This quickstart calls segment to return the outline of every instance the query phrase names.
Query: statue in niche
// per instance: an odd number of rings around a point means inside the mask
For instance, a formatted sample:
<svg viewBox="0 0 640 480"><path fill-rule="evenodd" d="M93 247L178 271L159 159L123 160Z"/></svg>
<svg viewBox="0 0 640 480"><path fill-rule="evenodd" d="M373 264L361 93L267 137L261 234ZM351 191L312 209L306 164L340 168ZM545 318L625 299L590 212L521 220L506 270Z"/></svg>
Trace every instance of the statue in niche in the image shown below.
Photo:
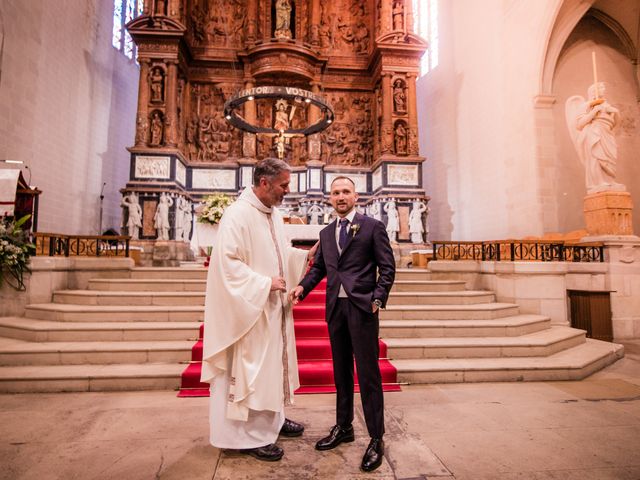
<svg viewBox="0 0 640 480"><path fill-rule="evenodd" d="M383 209L387 214L387 221L386 230L388 235L391 242L397 242L397 234L399 231L399 216L398 211L396 207L396 203L394 199L390 198L388 202L384 205Z"/></svg>
<svg viewBox="0 0 640 480"><path fill-rule="evenodd" d="M275 38L292 38L290 27L291 15L292 8L290 0L276 0L275 7L276 12L275 25Z"/></svg>
<svg viewBox="0 0 640 480"><path fill-rule="evenodd" d="M193 220L192 205L188 199L184 198L182 201L183 228L183 241L188 242L190 238L191 234Z"/></svg>
<svg viewBox="0 0 640 480"><path fill-rule="evenodd" d="M393 30L403 30L404 22L404 6L402 0L396 0L393 4L392 12L393 24Z"/></svg>
<svg viewBox="0 0 640 480"><path fill-rule="evenodd" d="M274 123L273 128L280 132L286 131L289 127L290 123L290 115L288 111L287 110L289 106L288 102L280 98L275 105L276 109ZM292 110L291 117L293 114Z"/></svg>
<svg viewBox="0 0 640 480"><path fill-rule="evenodd" d="M161 103L163 100L163 88L164 78L162 70L159 66L152 69L150 80L151 90L151 102L157 103Z"/></svg>
<svg viewBox="0 0 640 480"><path fill-rule="evenodd" d="M182 241L184 232L184 221L185 219L183 209L183 198L178 196L175 200L175 222L174 239L177 241Z"/></svg>
<svg viewBox="0 0 640 480"><path fill-rule="evenodd" d="M197 146L196 146L198 130L198 118L194 115L188 123L185 129L185 135L186 153L189 160L195 160L197 153Z"/></svg>
<svg viewBox="0 0 640 480"><path fill-rule="evenodd" d="M151 137L149 145L153 146L157 146L161 145L162 141L164 127L161 115L158 111L155 111L152 116L151 125Z"/></svg>
<svg viewBox="0 0 640 480"><path fill-rule="evenodd" d="M129 193L130 194L125 195L121 203L121 207L126 208L128 212L127 223L127 232L131 239L135 240L139 239L139 229L142 228L142 209L139 203L138 198L134 191Z"/></svg>
<svg viewBox="0 0 640 480"><path fill-rule="evenodd" d="M606 101L604 97L606 92L604 83L598 81L598 85L591 85L588 90L588 102L581 96L572 96L566 101L565 108L567 125L573 142L581 161L585 168L587 193L593 193L604 191L625 191L625 185L615 182L617 155L617 145L613 130L619 122L619 110Z"/></svg>
<svg viewBox="0 0 640 480"><path fill-rule="evenodd" d="M166 0L156 0L156 15L165 16L166 14Z"/></svg>
<svg viewBox="0 0 640 480"><path fill-rule="evenodd" d="M394 111L398 113L406 113L406 99L405 86L403 80L398 79L394 82L393 95L394 107Z"/></svg>
<svg viewBox="0 0 640 480"><path fill-rule="evenodd" d="M173 199L166 193L161 193L154 217L154 226L156 229L158 240L169 240L170 223L169 222L169 210L173 203Z"/></svg>
<svg viewBox="0 0 640 480"><path fill-rule="evenodd" d="M425 230L422 217L423 213L427 211L427 207L425 203L416 199L413 201L412 208L409 215L409 229L411 241L413 243L423 243L424 239L423 234Z"/></svg>
<svg viewBox="0 0 640 480"><path fill-rule="evenodd" d="M395 145L395 154L407 154L407 130L402 122L397 122L395 129L395 139L394 137Z"/></svg>

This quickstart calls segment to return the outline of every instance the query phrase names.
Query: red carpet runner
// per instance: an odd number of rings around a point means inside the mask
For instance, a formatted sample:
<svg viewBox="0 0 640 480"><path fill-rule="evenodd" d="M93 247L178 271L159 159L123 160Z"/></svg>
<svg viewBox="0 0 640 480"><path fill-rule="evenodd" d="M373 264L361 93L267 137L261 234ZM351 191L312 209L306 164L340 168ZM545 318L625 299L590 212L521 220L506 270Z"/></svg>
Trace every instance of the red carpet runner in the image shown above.
<svg viewBox="0 0 640 480"><path fill-rule="evenodd" d="M298 361L299 374L301 386L295 393L334 393L335 389L333 382L332 359L327 326L325 319L325 294L326 280L323 280L308 296L305 300L294 308L294 323ZM209 395L209 384L200 382L202 351L203 325L201 325L199 339L192 349L192 361L182 374L179 397L196 397ZM379 362L383 383L384 391L399 391L396 368L386 359L387 349L386 344L380 340L380 357ZM359 390L356 382L355 390Z"/></svg>

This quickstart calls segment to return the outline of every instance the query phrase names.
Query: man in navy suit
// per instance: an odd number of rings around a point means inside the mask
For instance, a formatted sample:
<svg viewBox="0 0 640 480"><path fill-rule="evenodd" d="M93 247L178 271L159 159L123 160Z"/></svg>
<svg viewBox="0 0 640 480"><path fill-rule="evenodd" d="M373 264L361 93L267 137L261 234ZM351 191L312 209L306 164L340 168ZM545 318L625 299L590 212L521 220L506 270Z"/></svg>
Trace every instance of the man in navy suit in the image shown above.
<svg viewBox="0 0 640 480"><path fill-rule="evenodd" d="M362 460L361 469L365 471L375 470L381 464L384 453L384 421L382 381L378 363L379 351L378 333L379 329L378 310L385 306L395 275L395 261L384 223L356 212L355 205L358 198L353 180L339 175L331 184L330 201L339 218L321 231L319 245L313 265L301 282L289 294L294 303L306 296L326 275L327 279L326 312L333 359L333 370L337 393L336 400L336 424L331 430L329 435L316 443L316 450L327 450L337 447L340 443L354 441L353 421L354 387L353 358L355 360L366 424L371 440Z"/></svg>

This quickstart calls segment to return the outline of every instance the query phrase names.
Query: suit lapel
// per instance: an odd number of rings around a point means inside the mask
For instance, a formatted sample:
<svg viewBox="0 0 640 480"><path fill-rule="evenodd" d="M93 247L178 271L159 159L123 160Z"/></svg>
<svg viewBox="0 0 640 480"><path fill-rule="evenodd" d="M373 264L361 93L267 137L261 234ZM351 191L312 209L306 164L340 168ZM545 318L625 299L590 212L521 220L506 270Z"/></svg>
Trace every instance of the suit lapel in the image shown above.
<svg viewBox="0 0 640 480"><path fill-rule="evenodd" d="M333 258L338 259L340 255L336 242L336 231L337 219L327 226L327 232L329 237L328 240L328 248L327 253L331 255Z"/></svg>

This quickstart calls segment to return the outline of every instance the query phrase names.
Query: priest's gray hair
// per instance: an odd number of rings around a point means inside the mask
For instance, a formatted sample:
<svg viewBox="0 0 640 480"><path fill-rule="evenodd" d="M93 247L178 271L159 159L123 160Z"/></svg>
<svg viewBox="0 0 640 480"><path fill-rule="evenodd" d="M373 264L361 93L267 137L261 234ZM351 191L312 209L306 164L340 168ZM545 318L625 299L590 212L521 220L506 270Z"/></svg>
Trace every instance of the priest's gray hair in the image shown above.
<svg viewBox="0 0 640 480"><path fill-rule="evenodd" d="M261 178L265 177L270 181L284 171L290 171L291 169L289 165L285 161L275 158L266 158L256 163L253 174L253 186L259 186Z"/></svg>

